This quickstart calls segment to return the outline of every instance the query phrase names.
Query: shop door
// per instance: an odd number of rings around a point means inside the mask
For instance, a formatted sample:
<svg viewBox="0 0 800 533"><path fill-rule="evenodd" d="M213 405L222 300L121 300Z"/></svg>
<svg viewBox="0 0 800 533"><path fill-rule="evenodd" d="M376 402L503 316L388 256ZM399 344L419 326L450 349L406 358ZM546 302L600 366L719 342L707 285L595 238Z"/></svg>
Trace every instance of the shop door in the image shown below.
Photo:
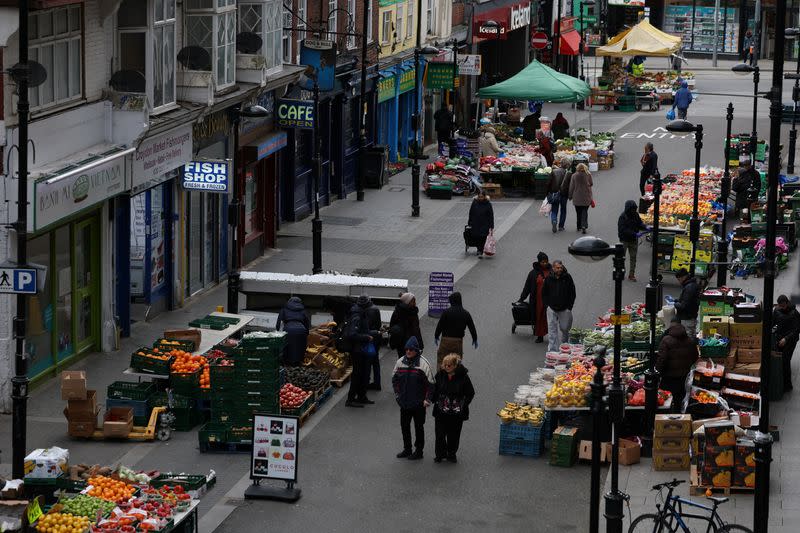
<svg viewBox="0 0 800 533"><path fill-rule="evenodd" d="M99 236L97 220L93 218L73 225L74 256L73 281L73 308L75 335L74 335L77 354L95 346L99 329L99 300L98 296L99 268Z"/></svg>
<svg viewBox="0 0 800 533"><path fill-rule="evenodd" d="M207 287L218 279L219 269L217 260L219 247L219 229L220 195L192 191L187 194L187 212L186 241L188 248L185 255L187 271L186 296L190 296Z"/></svg>

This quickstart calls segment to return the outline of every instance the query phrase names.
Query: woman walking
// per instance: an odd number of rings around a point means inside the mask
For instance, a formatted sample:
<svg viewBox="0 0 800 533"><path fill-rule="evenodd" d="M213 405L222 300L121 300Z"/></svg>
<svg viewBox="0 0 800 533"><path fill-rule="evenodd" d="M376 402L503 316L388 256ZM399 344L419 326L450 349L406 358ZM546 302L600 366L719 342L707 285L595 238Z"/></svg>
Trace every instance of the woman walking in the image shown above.
<svg viewBox="0 0 800 533"><path fill-rule="evenodd" d="M310 325L310 321L305 311L304 305L302 301L299 297L291 297L279 313L276 324L276 329L285 331L287 334L287 344L284 350L283 355L284 364L288 366L298 366L303 360L306 351L307 341Z"/></svg>
<svg viewBox="0 0 800 533"><path fill-rule="evenodd" d="M493 232L494 226L494 220L493 209L488 196L481 191L473 201L470 208L468 220L471 236L475 239L475 243L478 248L478 256L482 257L484 248L488 235Z"/></svg>
<svg viewBox="0 0 800 533"><path fill-rule="evenodd" d="M531 270L528 275L523 289L518 302L523 302L526 298L530 297L530 303L532 318L532 325L533 331L536 336L535 343L542 343L544 335L548 334L548 329L546 311L542 297L542 290L545 280L552 270L550 265L548 256L543 252L539 252Z"/></svg>
<svg viewBox="0 0 800 533"><path fill-rule="evenodd" d="M585 164L577 164L576 172L572 174L569 191L569 197L575 207L577 222L577 231L581 231L585 234L588 227L588 209L593 203L592 189L593 185L592 177Z"/></svg>
<svg viewBox="0 0 800 533"><path fill-rule="evenodd" d="M405 356L405 345L412 336L418 339L420 351L424 349L423 337L421 333L419 321L419 312L414 293L403 293L400 297L400 301L397 303L390 319L389 328L389 339L390 347L396 349L398 358Z"/></svg>
<svg viewBox="0 0 800 533"><path fill-rule="evenodd" d="M468 371L461 363L460 357L456 354L449 354L444 357L441 368L436 374L432 401L433 405L433 415L435 419L435 463L441 463L443 458L452 463L457 463L457 454L463 422L469 419L469 406L475 395L474 387L468 375Z"/></svg>

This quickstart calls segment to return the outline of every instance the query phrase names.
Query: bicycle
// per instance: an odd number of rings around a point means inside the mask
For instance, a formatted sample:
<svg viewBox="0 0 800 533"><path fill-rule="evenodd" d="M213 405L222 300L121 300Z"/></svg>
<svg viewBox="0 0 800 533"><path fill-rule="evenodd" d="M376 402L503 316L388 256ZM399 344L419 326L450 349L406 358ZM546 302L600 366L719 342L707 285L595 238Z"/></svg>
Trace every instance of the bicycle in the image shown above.
<svg viewBox="0 0 800 533"><path fill-rule="evenodd" d="M752 533L751 529L738 525L725 523L717 512L718 506L728 501L728 497L707 497L713 503L711 507L673 495L674 488L686 481L673 479L673 481L654 485L652 490L658 492L658 499L663 503L656 503L658 513L644 513L632 521L627 533L675 533L679 531L686 533L692 532L684 519L696 519L708 522L706 533L724 533L733 532ZM710 515L684 513L683 509L684 505L710 511ZM665 488L669 488L665 499L661 494Z"/></svg>

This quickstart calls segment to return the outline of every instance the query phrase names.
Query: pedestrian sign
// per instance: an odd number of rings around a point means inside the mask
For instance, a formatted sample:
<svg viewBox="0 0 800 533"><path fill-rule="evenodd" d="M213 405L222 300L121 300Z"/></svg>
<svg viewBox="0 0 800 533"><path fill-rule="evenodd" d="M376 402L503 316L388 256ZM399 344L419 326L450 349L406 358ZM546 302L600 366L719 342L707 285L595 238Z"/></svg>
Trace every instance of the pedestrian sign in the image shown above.
<svg viewBox="0 0 800 533"><path fill-rule="evenodd" d="M37 290L37 273L36 269L14 268L0 267L0 293L11 294L36 294Z"/></svg>

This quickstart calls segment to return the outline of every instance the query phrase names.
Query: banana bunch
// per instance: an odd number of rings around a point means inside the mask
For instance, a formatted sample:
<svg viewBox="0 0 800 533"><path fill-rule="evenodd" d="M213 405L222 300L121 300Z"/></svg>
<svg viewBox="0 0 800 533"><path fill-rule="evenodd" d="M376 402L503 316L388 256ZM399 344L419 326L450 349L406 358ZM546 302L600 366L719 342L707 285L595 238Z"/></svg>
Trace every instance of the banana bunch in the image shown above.
<svg viewBox="0 0 800 533"><path fill-rule="evenodd" d="M321 355L324 360L336 368L343 368L345 365L345 360L338 352L332 351L324 351Z"/></svg>
<svg viewBox="0 0 800 533"><path fill-rule="evenodd" d="M544 411L540 408L527 405L520 405L509 402L505 402L505 407L498 412L498 416L500 417L503 424L508 424L512 423L521 424L529 424L533 426L538 426L542 424L544 420Z"/></svg>

